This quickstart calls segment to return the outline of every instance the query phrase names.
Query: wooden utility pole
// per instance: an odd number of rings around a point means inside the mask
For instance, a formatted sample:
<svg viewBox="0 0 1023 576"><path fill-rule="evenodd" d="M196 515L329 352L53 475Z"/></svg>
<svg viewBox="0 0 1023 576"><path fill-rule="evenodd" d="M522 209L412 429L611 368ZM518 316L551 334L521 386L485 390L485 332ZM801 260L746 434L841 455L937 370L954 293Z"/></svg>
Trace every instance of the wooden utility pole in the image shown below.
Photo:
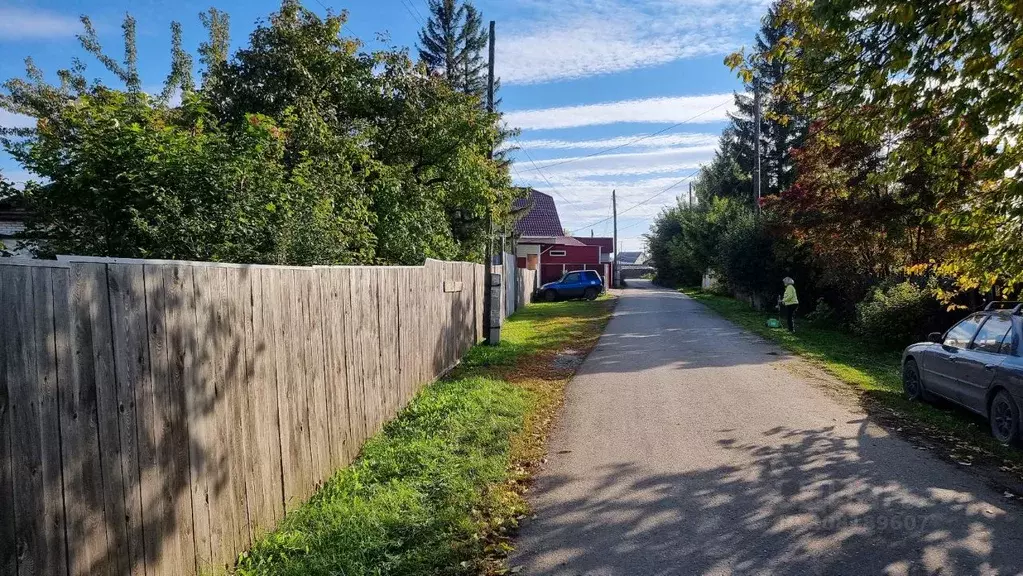
<svg viewBox="0 0 1023 576"><path fill-rule="evenodd" d="M617 220L616 191L613 189L612 194L613 220L613 230L614 256L612 264L612 287L619 287L620 285L619 275L620 273L618 265L619 259L619 254Z"/></svg>
<svg viewBox="0 0 1023 576"><path fill-rule="evenodd" d="M492 207L488 207L487 214L487 236L485 250L485 284L483 308L484 322L484 330L487 344L498 345L499 341L494 341L494 329L500 326L493 326L493 312L490 294L493 262L493 218ZM489 21L489 51L488 74L487 109L491 115L494 111L494 68L495 46L495 21ZM493 146L488 151L488 159L493 161Z"/></svg>
<svg viewBox="0 0 1023 576"><path fill-rule="evenodd" d="M755 160L753 184L754 188L754 198L756 209L759 213L760 208L761 188L761 100L760 89L758 80L755 76L753 80L754 88L754 112L755 134Z"/></svg>
<svg viewBox="0 0 1023 576"><path fill-rule="evenodd" d="M693 192L693 185L691 181L689 184L689 197L688 204L690 208L692 208Z"/></svg>

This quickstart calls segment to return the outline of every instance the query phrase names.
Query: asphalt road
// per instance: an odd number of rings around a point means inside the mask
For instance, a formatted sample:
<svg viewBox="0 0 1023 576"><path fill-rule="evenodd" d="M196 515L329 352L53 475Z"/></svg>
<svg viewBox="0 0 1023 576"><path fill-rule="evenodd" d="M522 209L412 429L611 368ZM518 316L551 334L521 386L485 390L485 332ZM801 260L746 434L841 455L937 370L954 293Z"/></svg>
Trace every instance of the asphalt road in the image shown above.
<svg viewBox="0 0 1023 576"><path fill-rule="evenodd" d="M804 365L682 295L631 280L603 337L568 387L565 409L551 441L549 462L529 494L535 515L525 522L510 564L523 575L791 574L1023 574L1023 524L1020 507L964 469L942 461L870 423L858 405L805 374Z"/></svg>

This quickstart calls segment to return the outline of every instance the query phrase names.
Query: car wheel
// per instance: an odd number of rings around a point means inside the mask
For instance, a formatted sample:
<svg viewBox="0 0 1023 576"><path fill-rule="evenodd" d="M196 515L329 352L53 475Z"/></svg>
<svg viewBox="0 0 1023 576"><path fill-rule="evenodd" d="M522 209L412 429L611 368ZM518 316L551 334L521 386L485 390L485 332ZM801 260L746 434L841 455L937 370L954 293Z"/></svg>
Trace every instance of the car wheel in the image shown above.
<svg viewBox="0 0 1023 576"><path fill-rule="evenodd" d="M543 300L547 302L554 302L557 297L557 293L553 290L546 290L543 294Z"/></svg>
<svg viewBox="0 0 1023 576"><path fill-rule="evenodd" d="M596 299L599 294L596 288L586 288L584 295L585 299L591 301Z"/></svg>
<svg viewBox="0 0 1023 576"><path fill-rule="evenodd" d="M918 365L915 360L909 359L904 364L902 377L904 390L906 397L912 401L925 401L929 400L929 396L923 386Z"/></svg>
<svg viewBox="0 0 1023 576"><path fill-rule="evenodd" d="M992 399L989 411L989 418L992 434L998 441L1004 444L1013 444L1019 441L1019 410L1014 400L1005 390L1000 390Z"/></svg>

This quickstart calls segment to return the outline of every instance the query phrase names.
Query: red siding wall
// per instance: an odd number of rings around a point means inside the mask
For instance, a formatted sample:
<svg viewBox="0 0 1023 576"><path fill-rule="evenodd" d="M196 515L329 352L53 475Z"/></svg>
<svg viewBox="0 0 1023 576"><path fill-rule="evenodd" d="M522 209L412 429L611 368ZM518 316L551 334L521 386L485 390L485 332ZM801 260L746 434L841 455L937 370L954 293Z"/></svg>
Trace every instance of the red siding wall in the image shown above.
<svg viewBox="0 0 1023 576"><path fill-rule="evenodd" d="M554 245L545 248L541 256L541 263L546 264L600 264L600 246L570 246ZM551 252L563 251L567 254L564 256L554 256Z"/></svg>

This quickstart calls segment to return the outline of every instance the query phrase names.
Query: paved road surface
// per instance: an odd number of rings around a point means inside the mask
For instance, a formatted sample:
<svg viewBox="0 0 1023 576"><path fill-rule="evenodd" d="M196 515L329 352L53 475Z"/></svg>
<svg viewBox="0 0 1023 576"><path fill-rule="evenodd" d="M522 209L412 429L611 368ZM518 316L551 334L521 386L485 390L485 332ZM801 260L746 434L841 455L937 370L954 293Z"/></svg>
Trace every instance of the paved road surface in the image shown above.
<svg viewBox="0 0 1023 576"><path fill-rule="evenodd" d="M530 493L536 516L525 524L511 565L530 575L784 574L1023 574L1023 522L1019 508L970 473L941 461L869 423L855 403L786 367L779 350L730 324L689 298L632 280L606 332L569 387L565 410L551 443L549 463Z"/></svg>

